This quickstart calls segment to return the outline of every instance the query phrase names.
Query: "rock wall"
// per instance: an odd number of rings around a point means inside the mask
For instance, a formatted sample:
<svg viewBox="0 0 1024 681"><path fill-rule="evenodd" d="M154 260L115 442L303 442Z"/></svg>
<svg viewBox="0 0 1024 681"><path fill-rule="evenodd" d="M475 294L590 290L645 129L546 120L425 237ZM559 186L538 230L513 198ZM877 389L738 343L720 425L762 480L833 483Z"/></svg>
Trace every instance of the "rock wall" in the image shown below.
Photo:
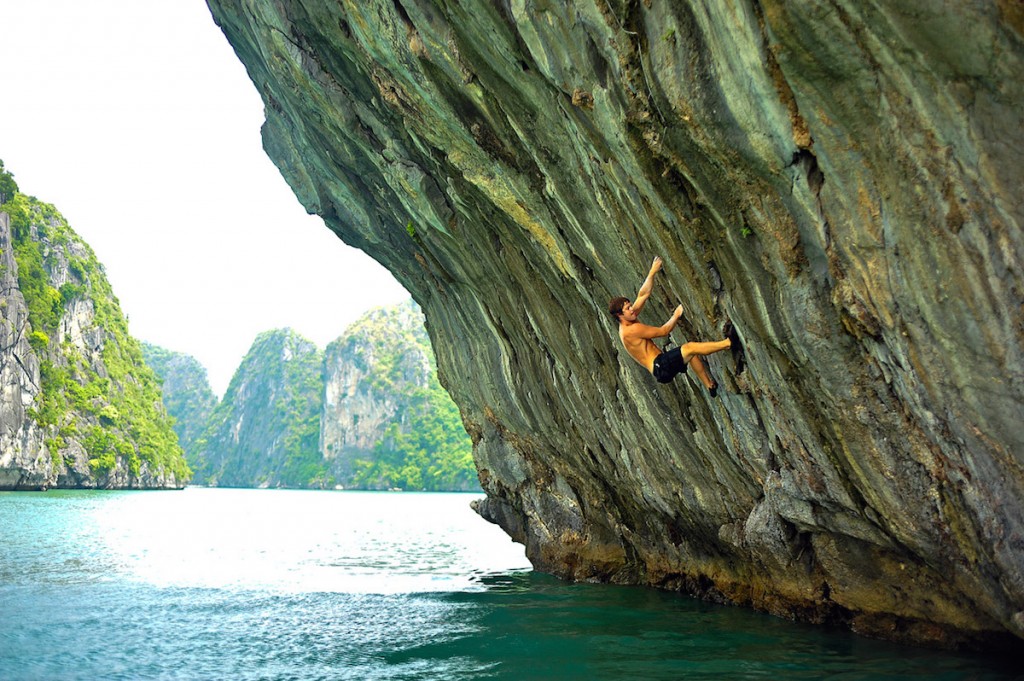
<svg viewBox="0 0 1024 681"><path fill-rule="evenodd" d="M209 0L210 7L266 103L265 147L304 205L342 238L385 264L423 307L444 383L464 412L487 500L477 509L523 543L536 567L568 578L652 584L811 621L844 623L865 634L945 645L987 645L1024 634L1024 574L1021 201L1024 10L1009 1L985 3L738 0L716 3L619 0L457 2L410 0L323 3L310 0ZM713 359L710 370L726 388L716 401L689 378L660 387L621 351L605 309L610 296L634 294L654 254L667 260L643 317L659 325L680 301L687 311L674 340L715 338L724 319L734 320L747 350L747 371L737 376L730 360Z"/></svg>
<svg viewBox="0 0 1024 681"><path fill-rule="evenodd" d="M143 363L138 343L128 335L126 323L92 250L72 232L53 207L17 194L3 206L18 215L0 211L0 490L36 490L50 488L181 488L190 476L150 371ZM21 271L19 251L30 270Z"/></svg>
<svg viewBox="0 0 1024 681"><path fill-rule="evenodd" d="M404 403L404 396L414 387L426 388L433 371L429 344L423 324L422 312L411 302L392 308L380 308L364 316L346 330L345 334L326 348L324 366L324 400L320 432L320 450L338 481L345 486L351 486L356 459L373 460L375 446L381 441L388 426L400 419L409 405Z"/></svg>
<svg viewBox="0 0 1024 681"><path fill-rule="evenodd" d="M198 437L189 453L197 484L226 487L295 487L316 486L312 479L322 474L321 457L317 447L323 383L322 365L323 353L311 342L289 328L263 332L255 340L232 378L223 400L213 409L202 435Z"/></svg>

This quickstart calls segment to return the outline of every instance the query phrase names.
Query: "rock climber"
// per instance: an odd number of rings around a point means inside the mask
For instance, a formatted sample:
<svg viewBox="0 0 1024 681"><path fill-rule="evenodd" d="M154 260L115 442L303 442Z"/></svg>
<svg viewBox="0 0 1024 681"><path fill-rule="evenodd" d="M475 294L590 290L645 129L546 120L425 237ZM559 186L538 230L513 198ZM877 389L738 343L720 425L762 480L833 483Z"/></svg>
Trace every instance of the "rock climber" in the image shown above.
<svg viewBox="0 0 1024 681"><path fill-rule="evenodd" d="M667 337L677 324L683 312L683 305L678 305L672 315L666 323L658 327L647 325L638 321L638 317L652 291L655 274L662 268L662 258L656 257L633 303L624 297L614 297L609 304L609 313L618 320L620 340L631 357L650 372L661 383L669 383L678 375L686 371L687 366L692 367L699 380L708 390L711 397L717 397L718 383L709 376L705 362L700 358L732 347L739 368L739 340L731 323L727 321L724 330L726 336L723 340L708 342L688 342L680 346L661 350L654 344L653 339Z"/></svg>

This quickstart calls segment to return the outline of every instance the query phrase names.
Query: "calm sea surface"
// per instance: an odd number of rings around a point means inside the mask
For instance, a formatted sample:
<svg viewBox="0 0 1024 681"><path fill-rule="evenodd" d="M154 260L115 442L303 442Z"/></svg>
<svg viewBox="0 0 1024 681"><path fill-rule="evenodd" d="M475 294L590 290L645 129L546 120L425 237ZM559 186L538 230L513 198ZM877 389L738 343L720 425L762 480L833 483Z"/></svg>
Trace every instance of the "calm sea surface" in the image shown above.
<svg viewBox="0 0 1024 681"><path fill-rule="evenodd" d="M1023 666L983 657L937 653L862 639L841 631L824 631L735 608L719 607L648 589L568 584L529 571L522 549L469 510L476 495L189 489L179 492L92 492L0 493L0 680L19 679L387 679L631 679L1012 679Z"/></svg>

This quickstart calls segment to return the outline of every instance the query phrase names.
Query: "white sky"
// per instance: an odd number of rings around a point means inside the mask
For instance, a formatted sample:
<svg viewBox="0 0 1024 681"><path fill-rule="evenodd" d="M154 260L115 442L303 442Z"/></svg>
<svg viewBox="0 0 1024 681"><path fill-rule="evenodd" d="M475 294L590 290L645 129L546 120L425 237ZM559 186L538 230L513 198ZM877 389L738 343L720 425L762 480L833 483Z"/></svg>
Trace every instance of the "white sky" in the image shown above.
<svg viewBox="0 0 1024 681"><path fill-rule="evenodd" d="M213 390L220 396L258 332L289 326L323 348L368 308L404 301L409 295L382 266L334 236L318 217L308 216L262 149L259 129L264 119L261 99L202 0L0 0L0 156L23 192L54 205L98 255L136 337L195 357L207 368Z"/></svg>

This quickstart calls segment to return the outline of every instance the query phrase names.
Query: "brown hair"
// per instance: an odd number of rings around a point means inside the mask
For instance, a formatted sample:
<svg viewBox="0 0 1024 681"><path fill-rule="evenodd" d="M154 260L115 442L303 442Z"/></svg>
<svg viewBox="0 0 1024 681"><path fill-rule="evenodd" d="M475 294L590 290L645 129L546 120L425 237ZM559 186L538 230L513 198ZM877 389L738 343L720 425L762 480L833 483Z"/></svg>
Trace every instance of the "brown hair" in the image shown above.
<svg viewBox="0 0 1024 681"><path fill-rule="evenodd" d="M610 299L608 311L612 316L618 318L625 304L629 302L629 299L621 296Z"/></svg>

